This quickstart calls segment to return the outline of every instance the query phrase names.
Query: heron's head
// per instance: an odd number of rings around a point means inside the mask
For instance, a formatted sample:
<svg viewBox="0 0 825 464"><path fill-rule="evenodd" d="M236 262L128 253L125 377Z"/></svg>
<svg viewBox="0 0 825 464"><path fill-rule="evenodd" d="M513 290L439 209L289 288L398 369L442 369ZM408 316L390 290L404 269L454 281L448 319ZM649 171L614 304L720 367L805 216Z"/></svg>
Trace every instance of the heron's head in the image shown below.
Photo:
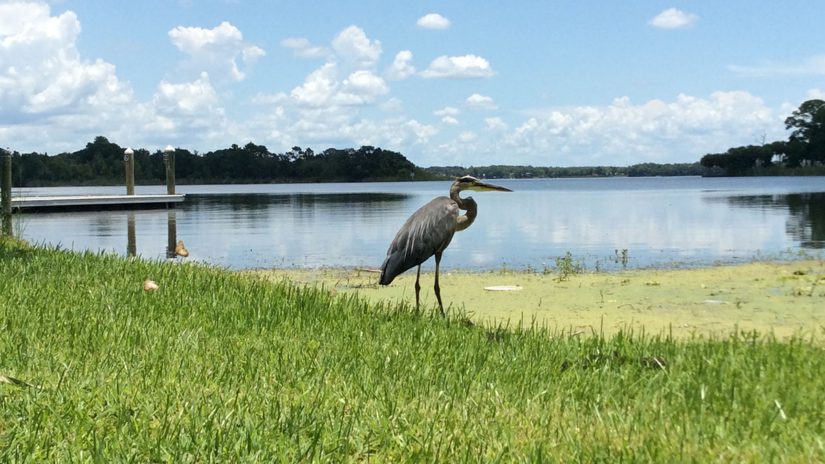
<svg viewBox="0 0 825 464"><path fill-rule="evenodd" d="M507 188L487 183L471 176L464 176L457 179L453 185L457 185L459 191L465 190L480 191L492 191L509 192L513 191Z"/></svg>

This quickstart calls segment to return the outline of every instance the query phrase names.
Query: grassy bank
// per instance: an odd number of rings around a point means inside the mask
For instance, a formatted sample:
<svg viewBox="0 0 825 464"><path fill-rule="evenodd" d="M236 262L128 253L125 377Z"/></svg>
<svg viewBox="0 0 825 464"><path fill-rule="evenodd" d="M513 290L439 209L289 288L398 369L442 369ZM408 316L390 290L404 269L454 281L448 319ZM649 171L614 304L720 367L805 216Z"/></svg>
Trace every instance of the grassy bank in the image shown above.
<svg viewBox="0 0 825 464"><path fill-rule="evenodd" d="M684 338L696 335L726 335L739 330L773 334L780 338L796 335L825 335L825 260L805 260L781 262L756 262L742 265L673 270L638 270L612 273L582 272L562 276L558 273L497 271L479 273L455 272L441 274L441 285L444 304L459 312L465 312L476 322L492 325L535 324L557 330L590 332L594 329L608 335L629 329ZM356 292L373 302L387 301L414 304L415 271L411 271L398 277L391 286L379 286L377 273L346 269L280 270L254 271L274 281L285 279L300 284L321 285L333 291L344 294ZM435 305L432 273L421 276L421 303L429 308ZM515 291L489 291L501 287L515 287Z"/></svg>
<svg viewBox="0 0 825 464"><path fill-rule="evenodd" d="M38 249L3 242L0 246L0 394L0 462L35 461L235 462L240 461L479 461L598 460L804 462L825 460L825 357L821 346L799 337L785 341L742 333L715 338L673 339L621 332L608 336L586 336L541 329L506 330L474 325L459 314L446 319L411 312L402 306L369 301L357 293L332 293L313 286L295 286L210 268ZM147 277L158 283L157 291L142 290ZM28 384L1 383L11 376Z"/></svg>

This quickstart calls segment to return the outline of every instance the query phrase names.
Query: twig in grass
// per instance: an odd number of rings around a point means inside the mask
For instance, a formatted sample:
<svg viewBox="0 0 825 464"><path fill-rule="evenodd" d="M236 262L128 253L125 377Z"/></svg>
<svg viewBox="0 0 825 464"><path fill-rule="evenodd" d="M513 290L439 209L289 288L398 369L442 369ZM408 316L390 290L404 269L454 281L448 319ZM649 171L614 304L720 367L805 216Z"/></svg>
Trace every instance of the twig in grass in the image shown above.
<svg viewBox="0 0 825 464"><path fill-rule="evenodd" d="M20 387L33 387L33 385L29 383L19 379L9 376L0 373L0 383L3 383L13 385Z"/></svg>
<svg viewBox="0 0 825 464"><path fill-rule="evenodd" d="M780 416L783 420L787 420L787 417L779 401L775 399L774 402L778 410Z"/></svg>

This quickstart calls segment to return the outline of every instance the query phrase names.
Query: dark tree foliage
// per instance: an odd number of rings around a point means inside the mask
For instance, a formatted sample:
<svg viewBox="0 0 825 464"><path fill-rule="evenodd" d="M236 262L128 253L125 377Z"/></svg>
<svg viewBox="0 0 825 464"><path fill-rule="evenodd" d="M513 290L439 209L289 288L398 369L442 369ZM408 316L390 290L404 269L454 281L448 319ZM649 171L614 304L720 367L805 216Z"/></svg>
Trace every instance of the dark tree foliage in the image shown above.
<svg viewBox="0 0 825 464"><path fill-rule="evenodd" d="M329 149L317 155L313 150L295 147L283 154L272 153L265 146L249 143L242 147L235 145L201 155L179 148L175 150L176 181L183 184L202 183L334 182L426 180L436 178L412 163L399 153L370 146L364 146L358 149ZM36 153L14 154L13 169L14 185L19 186L82 185L115 185L124 183L125 169L123 158L124 148L100 136L79 151L51 156ZM139 148L135 153L135 179L140 184L159 184L165 182L165 168L164 155L160 150L153 153Z"/></svg>
<svg viewBox="0 0 825 464"><path fill-rule="evenodd" d="M751 145L731 148L724 153L718 154L707 154L701 158L700 163L705 169L705 175L721 175L736 176L762 174L786 174L788 169L807 167L821 168L825 163L825 102L815 99L806 101L785 120L786 129L793 129L788 141L777 141L761 145ZM808 172L819 174L818 170Z"/></svg>

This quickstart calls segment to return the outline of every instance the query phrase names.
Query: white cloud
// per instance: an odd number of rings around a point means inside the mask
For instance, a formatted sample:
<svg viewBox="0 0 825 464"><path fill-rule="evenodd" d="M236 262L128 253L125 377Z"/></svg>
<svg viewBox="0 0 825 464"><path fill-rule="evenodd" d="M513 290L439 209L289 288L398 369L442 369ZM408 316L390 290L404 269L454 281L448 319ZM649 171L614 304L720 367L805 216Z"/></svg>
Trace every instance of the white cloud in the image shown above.
<svg viewBox="0 0 825 464"><path fill-rule="evenodd" d="M228 78L235 81L242 81L245 77L245 73L240 69L238 61L248 66L252 64L265 54L263 49L245 42L241 32L229 22L224 21L215 28L209 29L179 26L169 31L168 35L173 45L190 57L184 66L199 73L206 70L211 76L219 79Z"/></svg>
<svg viewBox="0 0 825 464"><path fill-rule="evenodd" d="M506 130L509 126L499 117L490 117L484 119L485 123L487 129L492 130Z"/></svg>
<svg viewBox="0 0 825 464"><path fill-rule="evenodd" d="M102 108L132 100L132 89L116 77L114 65L101 60L89 61L81 59L75 44L81 28L75 13L68 11L53 18L48 5L37 3L14 3L0 4L0 44L0 121L25 115L39 115L68 114L87 111L91 108Z"/></svg>
<svg viewBox="0 0 825 464"><path fill-rule="evenodd" d="M404 127L412 131L415 135L417 143L424 144L428 142L430 138L438 133L438 130L434 127L430 125L423 124L413 119L405 123Z"/></svg>
<svg viewBox="0 0 825 464"><path fill-rule="evenodd" d="M445 116L441 118L441 122L445 124L451 125L455 125L459 124L459 122L455 117L451 116Z"/></svg>
<svg viewBox="0 0 825 464"><path fill-rule="evenodd" d="M343 82L343 91L348 94L356 97L355 104L372 103L376 97L386 94L389 90L384 80L380 77L367 70L359 70L349 75L347 79Z"/></svg>
<svg viewBox="0 0 825 464"><path fill-rule="evenodd" d="M303 84L293 89L290 94L298 103L313 106L319 106L328 103L339 86L336 79L337 68L335 63L328 62L307 76Z"/></svg>
<svg viewBox="0 0 825 464"><path fill-rule="evenodd" d="M494 74L488 61L481 57L474 55L464 55L462 56L440 56L431 62L428 68L420 74L423 78L483 78L490 77Z"/></svg>
<svg viewBox="0 0 825 464"><path fill-rule="evenodd" d="M685 161L696 160L707 152L722 151L732 146L756 142L756 137L773 131L777 139L782 136L775 130L781 123L761 99L746 92L715 92L707 99L680 95L672 102L653 100L635 106L625 97L617 99L609 106L601 107L588 106L556 109L544 112L538 112L512 131L506 140L514 149L539 150L551 157L543 164L552 164L552 159L562 153L574 153L581 157L568 164L623 164L646 161L660 162L678 160Z"/></svg>
<svg viewBox="0 0 825 464"><path fill-rule="evenodd" d="M340 32L332 42L334 53L325 64L308 75L303 84L293 89L289 94L295 104L319 108L326 106L354 106L374 103L376 98L389 92L389 88L383 78L372 72L381 54L380 42L370 40L362 30L355 26L351 26Z"/></svg>
<svg viewBox="0 0 825 464"><path fill-rule="evenodd" d="M459 114L460 114L460 110L454 107L448 106L445 107L439 110L434 111L433 114L437 116L443 117L444 116L455 116Z"/></svg>
<svg viewBox="0 0 825 464"><path fill-rule="evenodd" d="M441 15L436 13L430 13L418 19L416 23L418 27L429 29L448 29L451 24L449 20Z"/></svg>
<svg viewBox="0 0 825 464"><path fill-rule="evenodd" d="M663 11L649 21L649 24L657 28L666 29L675 29L686 28L694 25L699 19L697 15L689 13L687 13L675 8L670 8Z"/></svg>
<svg viewBox="0 0 825 464"><path fill-rule="evenodd" d="M150 102L138 105L132 117L142 122L145 133L140 135L144 142L148 141L158 146L168 143L188 144L195 137L202 143L206 141L218 144L229 138L240 134L240 126L227 118L220 98L211 83L207 73L203 72L195 81L180 83L172 83L162 80Z"/></svg>
<svg viewBox="0 0 825 464"><path fill-rule="evenodd" d="M736 74L747 77L758 77L762 78L773 77L823 76L825 76L825 55L815 55L807 58L800 62L794 63L782 63L770 62L757 65L727 65L728 70Z"/></svg>
<svg viewBox="0 0 825 464"><path fill-rule="evenodd" d="M786 138L782 122L787 112L768 108L761 99L747 92L728 92L715 92L705 98L681 95L671 101L653 100L635 104L626 97L618 98L608 105L564 107L535 110L526 113L522 121L511 126L498 117L484 119L485 128L473 128L451 140L436 139L422 148L415 162L425 165L479 165L507 163L546 166L626 165L644 162L696 162L703 154L722 152L733 146L758 143L765 134L770 141ZM503 161L503 153L510 157Z"/></svg>
<svg viewBox="0 0 825 464"><path fill-rule="evenodd" d="M354 25L346 28L332 41L332 47L340 59L349 66L353 66L357 68L372 68L377 62L381 53L381 45L379 40L370 40L362 29Z"/></svg>
<svg viewBox="0 0 825 464"><path fill-rule="evenodd" d="M311 44L309 40L305 38L286 38L281 41L281 46L291 50L295 56L302 58L321 58L329 56L329 50L324 47L318 46Z"/></svg>
<svg viewBox="0 0 825 464"><path fill-rule="evenodd" d="M212 109L218 102L218 97L209 80L208 74L202 73L196 81L176 84L163 81L159 84L158 89L153 99L154 107L161 113L191 116L200 113L211 113Z"/></svg>
<svg viewBox="0 0 825 464"><path fill-rule="evenodd" d="M466 105L471 108L488 109L496 109L497 107L491 97L481 95L476 93L469 96L466 100Z"/></svg>
<svg viewBox="0 0 825 464"><path fill-rule="evenodd" d="M416 70L414 66L410 63L413 56L411 51L407 50L402 51L397 53L392 64L387 71L387 78L395 80L401 80L415 74Z"/></svg>

